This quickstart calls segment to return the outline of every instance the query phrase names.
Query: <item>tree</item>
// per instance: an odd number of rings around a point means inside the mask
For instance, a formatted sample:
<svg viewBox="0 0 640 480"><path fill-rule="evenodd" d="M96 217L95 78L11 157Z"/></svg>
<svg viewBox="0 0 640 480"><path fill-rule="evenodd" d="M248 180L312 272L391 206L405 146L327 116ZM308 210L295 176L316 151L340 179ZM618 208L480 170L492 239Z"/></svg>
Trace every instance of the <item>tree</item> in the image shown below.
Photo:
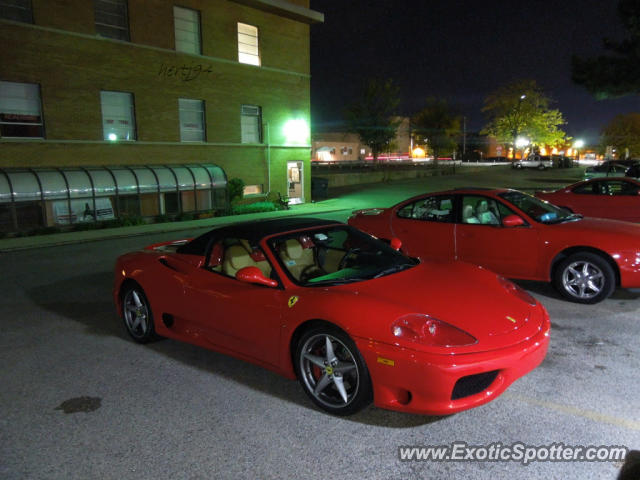
<svg viewBox="0 0 640 480"><path fill-rule="evenodd" d="M461 134L461 120L460 116L455 114L445 100L433 98L428 98L424 109L423 109L412 118L412 123L413 131L427 143L432 151L436 162L442 152L450 152L455 150L459 138Z"/></svg>
<svg viewBox="0 0 640 480"><path fill-rule="evenodd" d="M572 57L572 79L575 83L584 87L597 98L601 99L640 93L640 2L636 0L620 0L618 4L618 14L627 33L626 38L620 42L615 42L604 38L604 47L610 54L584 59L576 56Z"/></svg>
<svg viewBox="0 0 640 480"><path fill-rule="evenodd" d="M602 141L603 147L611 146L617 150L621 156L625 156L628 149L628 156L635 157L640 156L640 113L619 114L603 129L602 136Z"/></svg>
<svg viewBox="0 0 640 480"><path fill-rule="evenodd" d="M369 81L356 101L346 109L346 118L349 131L358 134L362 142L370 147L375 162L380 154L387 149L389 144L395 137L399 121L394 118L399 102L399 90L391 80L382 81L374 79Z"/></svg>
<svg viewBox="0 0 640 480"><path fill-rule="evenodd" d="M515 158L517 139L521 137L525 138L533 145L554 145L564 141L566 134L559 127L566 123L560 111L550 108L551 101L543 92L534 80L518 80L504 86L487 96L484 103L483 111L487 115L488 121L481 133L495 138L498 143L512 146Z"/></svg>

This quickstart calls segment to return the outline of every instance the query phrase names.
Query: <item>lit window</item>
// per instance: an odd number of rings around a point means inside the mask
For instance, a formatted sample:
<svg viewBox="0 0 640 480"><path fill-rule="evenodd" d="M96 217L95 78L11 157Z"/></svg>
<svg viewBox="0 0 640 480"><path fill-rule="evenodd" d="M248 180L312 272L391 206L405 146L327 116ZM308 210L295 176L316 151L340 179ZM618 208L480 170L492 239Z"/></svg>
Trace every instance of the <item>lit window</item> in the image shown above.
<svg viewBox="0 0 640 480"><path fill-rule="evenodd" d="M119 40L128 41L130 40L128 24L128 15L127 0L94 0L94 12L96 33L102 36Z"/></svg>
<svg viewBox="0 0 640 480"><path fill-rule="evenodd" d="M136 140L135 118L134 111L133 94L124 92L101 91L101 101L102 115L104 139L112 141L123 140Z"/></svg>
<svg viewBox="0 0 640 480"><path fill-rule="evenodd" d="M181 52L201 55L200 17L200 11L174 6L175 50Z"/></svg>
<svg viewBox="0 0 640 480"><path fill-rule="evenodd" d="M238 23L238 59L240 63L242 63L260 66L260 61L258 41L258 31L257 27L241 23Z"/></svg>
<svg viewBox="0 0 640 480"><path fill-rule="evenodd" d="M205 129L205 114L204 101L200 100L186 99L180 98L179 103L180 137L182 142L206 142Z"/></svg>
<svg viewBox="0 0 640 480"><path fill-rule="evenodd" d="M245 185L243 191L243 196L251 195L255 195L262 194L263 190L262 189L262 185Z"/></svg>
<svg viewBox="0 0 640 480"><path fill-rule="evenodd" d="M0 81L0 136L5 137L28 137L43 138L44 134L39 85L28 83L19 83Z"/></svg>
<svg viewBox="0 0 640 480"><path fill-rule="evenodd" d="M27 23L33 23L31 0L0 0L0 18Z"/></svg>
<svg viewBox="0 0 640 480"><path fill-rule="evenodd" d="M241 143L262 143L261 113L261 107L252 105L242 105L241 116Z"/></svg>

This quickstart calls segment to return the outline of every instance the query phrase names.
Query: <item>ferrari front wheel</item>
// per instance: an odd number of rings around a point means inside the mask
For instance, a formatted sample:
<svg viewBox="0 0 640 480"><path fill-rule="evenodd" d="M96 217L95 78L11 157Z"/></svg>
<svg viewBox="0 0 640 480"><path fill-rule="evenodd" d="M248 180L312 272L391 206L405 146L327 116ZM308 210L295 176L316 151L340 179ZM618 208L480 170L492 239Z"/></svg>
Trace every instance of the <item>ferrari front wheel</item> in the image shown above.
<svg viewBox="0 0 640 480"><path fill-rule="evenodd" d="M298 378L305 392L315 404L327 412L338 415L349 415L357 412L369 404L372 400L372 387L369 373L363 358L352 340L343 331L329 327L318 327L305 332L298 342L295 354L295 367Z"/></svg>
<svg viewBox="0 0 640 480"><path fill-rule="evenodd" d="M147 343L158 338L155 332L151 308L147 298L142 288L137 285L132 284L123 291L122 297L122 311L124 323L128 333L137 343Z"/></svg>
<svg viewBox="0 0 640 480"><path fill-rule="evenodd" d="M578 303L591 304L597 303L609 297L615 289L615 272L609 263L602 256L589 252L581 252L572 255L563 260L555 271L554 280L555 286L565 298Z"/></svg>

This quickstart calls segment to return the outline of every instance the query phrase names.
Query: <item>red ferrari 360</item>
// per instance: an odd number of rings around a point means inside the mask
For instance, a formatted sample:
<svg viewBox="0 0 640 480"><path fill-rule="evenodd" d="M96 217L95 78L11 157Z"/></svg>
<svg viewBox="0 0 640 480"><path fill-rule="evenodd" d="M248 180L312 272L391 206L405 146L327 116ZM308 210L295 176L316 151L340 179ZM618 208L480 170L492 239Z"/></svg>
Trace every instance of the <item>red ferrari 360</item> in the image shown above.
<svg viewBox="0 0 640 480"><path fill-rule="evenodd" d="M626 288L640 288L640 225L605 219L586 218L516 190L467 188L421 195L402 202L390 208L359 210L349 220L349 224L368 232L382 239L399 238L406 253L415 257L463 261L483 266L509 278L551 282L564 297L577 303L596 303L609 297L617 285Z"/></svg>
<svg viewBox="0 0 640 480"><path fill-rule="evenodd" d="M547 352L550 323L545 308L521 288L484 268L460 262L419 261L400 253L397 239L388 244L347 225L328 221L298 218L238 224L215 229L195 239L161 243L117 259L113 297L128 332L134 340L143 344L161 336L188 342L249 361L300 382L305 392L316 405L332 414L351 415L373 401L378 407L424 414L448 414L484 404L502 393L510 384L540 364Z"/></svg>

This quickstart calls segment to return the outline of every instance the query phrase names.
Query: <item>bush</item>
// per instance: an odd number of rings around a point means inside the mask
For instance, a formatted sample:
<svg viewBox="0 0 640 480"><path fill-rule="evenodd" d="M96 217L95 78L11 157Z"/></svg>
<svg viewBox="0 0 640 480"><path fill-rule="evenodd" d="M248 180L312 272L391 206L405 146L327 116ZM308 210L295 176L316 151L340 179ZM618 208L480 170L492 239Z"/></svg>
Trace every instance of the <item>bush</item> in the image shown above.
<svg viewBox="0 0 640 480"><path fill-rule="evenodd" d="M242 214L255 213L275 211L280 209L277 205L272 202L263 201L265 202L258 202L249 204L237 205L232 206L232 214L237 215Z"/></svg>
<svg viewBox="0 0 640 480"><path fill-rule="evenodd" d="M233 178L227 181L227 186L229 197L229 201L232 202L237 198L242 198L245 184L243 180L239 178Z"/></svg>

